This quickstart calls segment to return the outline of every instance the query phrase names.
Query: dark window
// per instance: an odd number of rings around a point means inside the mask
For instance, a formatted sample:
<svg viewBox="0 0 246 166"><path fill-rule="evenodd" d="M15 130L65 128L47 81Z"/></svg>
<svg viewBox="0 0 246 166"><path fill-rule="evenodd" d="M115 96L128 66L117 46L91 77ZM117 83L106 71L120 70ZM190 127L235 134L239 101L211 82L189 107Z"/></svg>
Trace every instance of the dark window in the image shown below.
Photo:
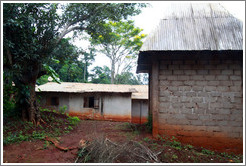
<svg viewBox="0 0 246 166"><path fill-rule="evenodd" d="M84 108L94 108L94 97L84 97Z"/></svg>
<svg viewBox="0 0 246 166"><path fill-rule="evenodd" d="M57 97L51 97L51 105L56 106L60 105L59 104L59 98Z"/></svg>
<svg viewBox="0 0 246 166"><path fill-rule="evenodd" d="M94 108L94 97L89 97L89 108Z"/></svg>

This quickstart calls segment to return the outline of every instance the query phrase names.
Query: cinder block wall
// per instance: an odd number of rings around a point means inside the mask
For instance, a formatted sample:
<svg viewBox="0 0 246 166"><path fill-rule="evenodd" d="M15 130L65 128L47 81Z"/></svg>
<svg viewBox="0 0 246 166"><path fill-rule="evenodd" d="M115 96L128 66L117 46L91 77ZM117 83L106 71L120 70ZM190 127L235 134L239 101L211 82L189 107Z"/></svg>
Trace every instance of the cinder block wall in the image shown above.
<svg viewBox="0 0 246 166"><path fill-rule="evenodd" d="M243 100L242 61L236 60L165 60L159 62L159 97L158 130L159 134L163 134L171 136L176 136L180 141L213 149L225 151L230 151L238 153L242 153L243 149Z"/></svg>

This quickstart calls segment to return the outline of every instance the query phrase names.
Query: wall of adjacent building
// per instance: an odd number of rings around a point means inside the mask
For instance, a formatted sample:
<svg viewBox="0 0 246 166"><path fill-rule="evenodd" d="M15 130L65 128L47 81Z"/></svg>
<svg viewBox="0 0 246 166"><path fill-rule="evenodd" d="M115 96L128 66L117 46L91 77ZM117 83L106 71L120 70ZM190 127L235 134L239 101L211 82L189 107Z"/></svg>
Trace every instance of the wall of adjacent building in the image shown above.
<svg viewBox="0 0 246 166"><path fill-rule="evenodd" d="M39 93L41 102L41 106L59 111L62 107L66 106L67 108L67 112L71 115L78 116L84 119L106 120L121 121L131 122L131 93L124 94L116 93L59 93L45 92L41 92L43 93ZM84 107L85 98L87 97L94 97L94 99L98 101L94 103L94 104L98 105L92 108ZM50 101L52 97L56 97L59 98L59 105L54 106L53 104L52 106Z"/></svg>
<svg viewBox="0 0 246 166"><path fill-rule="evenodd" d="M148 116L149 114L148 109L149 111L148 106L148 100L143 100L139 99L135 100L133 98L132 102L132 106L131 110L133 111L131 111L132 117L131 122L134 123L142 124L148 121Z"/></svg>
<svg viewBox="0 0 246 166"><path fill-rule="evenodd" d="M182 142L201 146L213 149L237 152L242 152L243 146L243 100L242 61L234 59L230 60L217 59L199 60L187 59L189 60L165 60L155 63L159 65L157 68L152 66L152 74L149 76L153 78L149 84L153 84L153 80L154 76L153 72L157 71L158 75L158 109L152 106L152 110L158 110L157 116L154 111L154 117L156 121L152 123L154 127L153 131L155 134L173 136L177 137ZM150 95L155 93L154 87L149 86L153 89Z"/></svg>

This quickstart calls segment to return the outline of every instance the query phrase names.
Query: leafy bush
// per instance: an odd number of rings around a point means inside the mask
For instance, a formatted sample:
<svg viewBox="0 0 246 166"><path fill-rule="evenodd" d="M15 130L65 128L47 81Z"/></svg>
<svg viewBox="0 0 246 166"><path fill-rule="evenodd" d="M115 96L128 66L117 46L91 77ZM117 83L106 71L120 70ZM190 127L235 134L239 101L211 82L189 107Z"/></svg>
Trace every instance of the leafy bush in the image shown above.
<svg viewBox="0 0 246 166"><path fill-rule="evenodd" d="M77 125L80 121L81 120L77 117L76 116L74 117L69 116L68 118L68 122L69 121L71 125Z"/></svg>
<svg viewBox="0 0 246 166"><path fill-rule="evenodd" d="M152 114L149 114L147 124L146 122L146 127L149 132L153 132L152 131L153 126L152 128L153 125Z"/></svg>
<svg viewBox="0 0 246 166"><path fill-rule="evenodd" d="M65 113L67 110L67 106L65 105L61 107L59 107L59 109L60 113L65 114Z"/></svg>

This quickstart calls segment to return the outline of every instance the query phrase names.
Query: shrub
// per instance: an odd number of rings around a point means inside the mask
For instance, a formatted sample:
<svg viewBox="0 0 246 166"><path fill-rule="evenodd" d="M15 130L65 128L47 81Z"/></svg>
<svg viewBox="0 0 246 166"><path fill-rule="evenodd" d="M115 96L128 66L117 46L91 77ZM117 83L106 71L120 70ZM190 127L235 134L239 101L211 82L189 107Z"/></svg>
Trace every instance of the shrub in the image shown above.
<svg viewBox="0 0 246 166"><path fill-rule="evenodd" d="M77 117L73 117L69 116L68 119L69 123L72 125L77 125L80 121L81 120Z"/></svg>
<svg viewBox="0 0 246 166"><path fill-rule="evenodd" d="M65 113L67 110L67 106L65 105L61 107L59 107L59 109L60 113L65 114Z"/></svg>
<svg viewBox="0 0 246 166"><path fill-rule="evenodd" d="M146 127L149 132L153 132L152 131L153 126L152 128L153 123L152 125L153 121L152 118L152 114L149 114L147 124L146 122Z"/></svg>

